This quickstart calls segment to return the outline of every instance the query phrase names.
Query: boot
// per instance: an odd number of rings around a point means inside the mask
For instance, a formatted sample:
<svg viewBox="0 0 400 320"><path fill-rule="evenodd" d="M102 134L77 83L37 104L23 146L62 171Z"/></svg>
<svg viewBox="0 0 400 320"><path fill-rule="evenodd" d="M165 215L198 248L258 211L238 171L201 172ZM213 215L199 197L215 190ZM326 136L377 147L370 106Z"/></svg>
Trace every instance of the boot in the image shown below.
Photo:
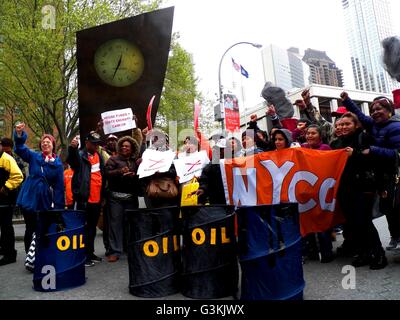
<svg viewBox="0 0 400 320"><path fill-rule="evenodd" d="M1 260L0 258L0 266L6 265L8 264L15 263L16 261L16 255L10 256L5 255Z"/></svg>
<svg viewBox="0 0 400 320"><path fill-rule="evenodd" d="M385 268L387 265L388 264L387 259L384 253L382 254L377 255L373 255L371 256L370 269L373 270L379 270Z"/></svg>
<svg viewBox="0 0 400 320"><path fill-rule="evenodd" d="M360 267L365 266L371 263L371 258L367 255L363 254L359 254L355 256L355 258L352 263L352 266L356 267Z"/></svg>

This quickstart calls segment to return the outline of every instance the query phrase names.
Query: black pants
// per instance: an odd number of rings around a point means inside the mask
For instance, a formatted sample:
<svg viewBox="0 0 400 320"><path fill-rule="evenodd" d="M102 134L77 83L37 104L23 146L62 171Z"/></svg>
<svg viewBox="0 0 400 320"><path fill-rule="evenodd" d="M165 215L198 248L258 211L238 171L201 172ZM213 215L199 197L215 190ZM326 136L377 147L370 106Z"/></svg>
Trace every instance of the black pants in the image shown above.
<svg viewBox="0 0 400 320"><path fill-rule="evenodd" d="M29 249L32 239L33 234L36 230L37 222L37 213L31 211L27 211L21 208L24 219L26 227L24 238L25 252L27 253Z"/></svg>
<svg viewBox="0 0 400 320"><path fill-rule="evenodd" d="M340 199L341 207L346 217L348 226L352 232L355 249L358 254L363 255L380 255L384 254L378 231L372 221L372 213L374 202L375 193L371 192L367 193L368 192L354 191L349 192Z"/></svg>
<svg viewBox="0 0 400 320"><path fill-rule="evenodd" d="M13 211L13 206L9 205L0 206L0 223L1 243L3 252L5 257L13 258L16 256L15 243L15 235L12 221Z"/></svg>
<svg viewBox="0 0 400 320"><path fill-rule="evenodd" d="M86 241L85 245L87 258L90 260L95 251L94 247L94 243L96 235L96 231L98 220L100 215L101 205L100 203L96 204L90 203L77 203L77 209L85 211L86 225L85 224Z"/></svg>

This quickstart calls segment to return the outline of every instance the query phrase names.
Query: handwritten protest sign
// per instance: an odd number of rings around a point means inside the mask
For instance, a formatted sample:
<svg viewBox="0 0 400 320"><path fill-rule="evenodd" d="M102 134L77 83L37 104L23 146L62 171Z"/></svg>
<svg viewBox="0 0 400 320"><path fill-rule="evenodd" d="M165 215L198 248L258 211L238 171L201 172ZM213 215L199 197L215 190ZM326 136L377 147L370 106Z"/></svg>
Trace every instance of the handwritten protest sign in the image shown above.
<svg viewBox="0 0 400 320"><path fill-rule="evenodd" d="M207 152L203 150L203 151L194 153L188 156L177 159L174 160L174 165L176 170L179 177L179 183L184 183L193 179L193 177L200 177L203 169L210 161L207 155Z"/></svg>
<svg viewBox="0 0 400 320"><path fill-rule="evenodd" d="M126 109L122 109L105 112L101 114L103 122L103 129L105 134L107 134L124 131L129 129L136 128L136 124L133 118L132 108L126 108Z"/></svg>

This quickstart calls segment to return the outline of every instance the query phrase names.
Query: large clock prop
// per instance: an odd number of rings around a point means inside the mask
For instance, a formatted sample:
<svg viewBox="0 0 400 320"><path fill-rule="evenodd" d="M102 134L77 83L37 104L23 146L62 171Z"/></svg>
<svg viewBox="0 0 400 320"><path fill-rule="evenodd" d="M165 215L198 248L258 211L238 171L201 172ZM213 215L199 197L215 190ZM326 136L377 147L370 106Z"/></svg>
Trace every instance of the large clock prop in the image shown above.
<svg viewBox="0 0 400 320"><path fill-rule="evenodd" d="M151 119L154 123L162 91L170 47L174 7L170 7L88 29L77 32L78 97L79 103L79 110L80 132L82 138L96 128L97 123L101 118L101 112L127 108L132 108L138 119L138 126L142 128L146 127L146 113L149 102L155 94L156 98L153 103Z"/></svg>

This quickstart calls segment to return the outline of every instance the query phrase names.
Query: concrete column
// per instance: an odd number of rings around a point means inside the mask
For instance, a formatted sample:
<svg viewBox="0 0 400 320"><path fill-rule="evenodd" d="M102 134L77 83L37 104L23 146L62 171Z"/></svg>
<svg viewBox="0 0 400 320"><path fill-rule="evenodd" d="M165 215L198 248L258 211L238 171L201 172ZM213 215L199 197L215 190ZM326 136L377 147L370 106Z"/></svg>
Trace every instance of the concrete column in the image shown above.
<svg viewBox="0 0 400 320"><path fill-rule="evenodd" d="M363 113L369 116L369 104L367 102L363 102L361 105L361 109Z"/></svg>
<svg viewBox="0 0 400 320"><path fill-rule="evenodd" d="M336 99L332 99L331 101L330 99L330 108L331 112L336 111L338 107L338 103Z"/></svg>
<svg viewBox="0 0 400 320"><path fill-rule="evenodd" d="M315 106L320 113L319 101L318 97L312 97L311 100L311 104L312 102L313 106Z"/></svg>

